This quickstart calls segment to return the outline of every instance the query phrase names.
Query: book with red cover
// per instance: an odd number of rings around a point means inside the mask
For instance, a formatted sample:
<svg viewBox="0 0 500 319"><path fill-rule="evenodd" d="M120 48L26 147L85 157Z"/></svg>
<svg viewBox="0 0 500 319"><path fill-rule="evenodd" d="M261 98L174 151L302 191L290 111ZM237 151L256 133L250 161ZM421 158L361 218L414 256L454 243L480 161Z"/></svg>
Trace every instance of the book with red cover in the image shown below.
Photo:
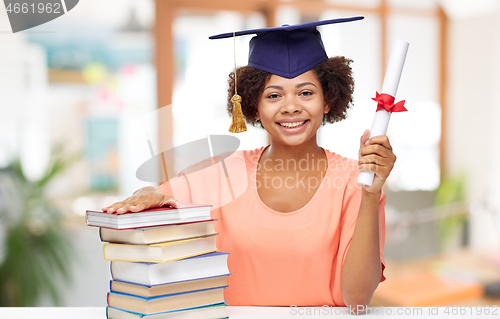
<svg viewBox="0 0 500 319"><path fill-rule="evenodd" d="M86 210L86 221L88 226L92 226L115 229L129 229L177 224L202 221L210 220L210 209L211 205L205 205L186 203L179 203L178 208L167 207L163 207L145 210L137 213L130 212L123 214L111 214L95 210Z"/></svg>

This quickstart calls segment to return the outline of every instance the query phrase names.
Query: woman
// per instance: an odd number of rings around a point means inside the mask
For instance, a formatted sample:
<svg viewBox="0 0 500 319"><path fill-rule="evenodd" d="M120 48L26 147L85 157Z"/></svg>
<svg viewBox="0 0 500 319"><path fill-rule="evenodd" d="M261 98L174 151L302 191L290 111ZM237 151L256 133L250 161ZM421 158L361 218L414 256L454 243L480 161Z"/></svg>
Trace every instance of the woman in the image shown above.
<svg viewBox="0 0 500 319"><path fill-rule="evenodd" d="M351 103L354 83L349 65L351 61L342 57L327 58L316 25L353 21L359 18L324 21L293 26L245 31L220 35L212 38L220 38L253 33L258 34L250 42L249 66L240 68L230 76L228 110L233 111L231 97L237 87L242 99L242 112L247 122L261 126L270 134L271 144L255 150L235 152L244 159L244 170L237 156L225 159L225 167L216 164L195 174L183 175L157 188L148 187L138 190L132 197L102 209L110 213L137 212L147 208L169 205L176 207L176 200L212 204L220 201L227 189L224 179L224 174L245 182L246 186L239 196L223 205L216 205L211 217L217 218L218 249L231 253L228 262L231 273L225 295L229 305L295 306L349 306L368 305L379 282L385 279L383 275L384 213L385 198L382 187L396 160L387 136L369 137L368 129L361 135L358 161L347 159L320 147L316 141L317 130L322 124L343 120ZM370 171L376 173L372 186L362 186L356 183L359 171Z"/></svg>

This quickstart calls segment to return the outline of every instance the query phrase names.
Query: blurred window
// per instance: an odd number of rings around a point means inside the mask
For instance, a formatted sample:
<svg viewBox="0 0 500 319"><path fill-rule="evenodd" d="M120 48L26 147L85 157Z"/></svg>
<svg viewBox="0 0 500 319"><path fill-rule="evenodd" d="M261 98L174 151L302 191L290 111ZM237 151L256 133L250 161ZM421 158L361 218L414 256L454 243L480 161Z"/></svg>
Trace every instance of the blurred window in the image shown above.
<svg viewBox="0 0 500 319"><path fill-rule="evenodd" d="M381 89L385 68L395 39L401 39L410 43L409 49L396 100L405 100L409 112L394 114L387 133L399 159L386 186L394 190L435 190L439 184L440 170L441 115L440 95L443 91L440 75L441 34L438 7L434 0L419 1L385 0L262 1L261 13L248 11L254 2L233 4L230 9L239 11L217 11L217 6L200 1L192 0L186 8L179 4L173 27L175 41L176 71L172 110L174 122L173 145L179 145L202 138L209 134L227 134L230 119L226 111L227 85L227 76L233 69L233 39L211 41L207 39L209 35L271 25L294 24L323 19L363 15L366 19L359 23L320 27L327 52L330 56L343 55L353 60L352 66L356 83L354 105L349 111L345 121L322 127L319 132L318 141L320 145L345 157L356 158L359 147L359 138L364 130L371 127L376 105L371 99ZM251 149L268 144L267 134L260 128L249 127L249 131L237 136L242 142L240 149ZM248 43L250 36L236 38L236 62L238 66L247 65Z"/></svg>

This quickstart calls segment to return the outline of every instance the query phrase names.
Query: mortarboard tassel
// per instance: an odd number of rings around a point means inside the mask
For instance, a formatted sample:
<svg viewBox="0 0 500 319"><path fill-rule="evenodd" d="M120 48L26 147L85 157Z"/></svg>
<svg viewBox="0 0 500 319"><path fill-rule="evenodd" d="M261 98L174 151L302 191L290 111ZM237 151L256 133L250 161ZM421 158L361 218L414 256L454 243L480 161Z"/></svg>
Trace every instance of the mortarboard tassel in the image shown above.
<svg viewBox="0 0 500 319"><path fill-rule="evenodd" d="M241 106L241 96L239 96L236 92L231 99L232 105L233 103L232 116L232 123L229 129L229 131L233 133L237 133L247 131L246 125L244 119Z"/></svg>
<svg viewBox="0 0 500 319"><path fill-rule="evenodd" d="M234 46L234 79L235 93L231 99L233 105L232 112L232 123L229 129L230 133L238 133L242 132L247 131L245 122L242 111L241 104L242 98L237 93L236 59L235 48L235 36L233 32Z"/></svg>

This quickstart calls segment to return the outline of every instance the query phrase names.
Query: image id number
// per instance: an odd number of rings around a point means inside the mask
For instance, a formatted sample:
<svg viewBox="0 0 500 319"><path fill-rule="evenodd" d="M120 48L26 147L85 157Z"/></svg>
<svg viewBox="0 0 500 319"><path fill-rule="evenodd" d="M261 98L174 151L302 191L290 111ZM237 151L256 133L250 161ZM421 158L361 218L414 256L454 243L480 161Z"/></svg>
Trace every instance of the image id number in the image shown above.
<svg viewBox="0 0 500 319"><path fill-rule="evenodd" d="M61 3L39 3L35 5L34 3L29 4L27 3L10 3L6 8L7 13L54 13L58 14L61 13Z"/></svg>
<svg viewBox="0 0 500 319"><path fill-rule="evenodd" d="M499 313L497 305L491 306L486 305L488 306L478 306L474 307L470 306L466 307L467 306L448 306L444 311L445 314L450 315L456 316L459 315L491 315L498 316Z"/></svg>

